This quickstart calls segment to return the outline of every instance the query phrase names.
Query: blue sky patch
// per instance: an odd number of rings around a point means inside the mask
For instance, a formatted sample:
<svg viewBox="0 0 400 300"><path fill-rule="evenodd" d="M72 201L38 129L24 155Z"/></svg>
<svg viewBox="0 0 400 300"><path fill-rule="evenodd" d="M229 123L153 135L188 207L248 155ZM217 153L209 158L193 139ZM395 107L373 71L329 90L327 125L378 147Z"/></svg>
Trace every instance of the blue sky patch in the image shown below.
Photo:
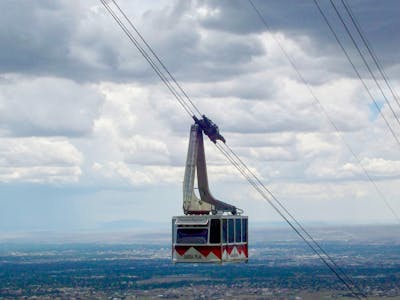
<svg viewBox="0 0 400 300"><path fill-rule="evenodd" d="M375 100L375 102L370 101L372 102L369 105L370 114L369 116L369 120L372 121L376 120L376 119L380 113L384 105L384 102L380 100Z"/></svg>

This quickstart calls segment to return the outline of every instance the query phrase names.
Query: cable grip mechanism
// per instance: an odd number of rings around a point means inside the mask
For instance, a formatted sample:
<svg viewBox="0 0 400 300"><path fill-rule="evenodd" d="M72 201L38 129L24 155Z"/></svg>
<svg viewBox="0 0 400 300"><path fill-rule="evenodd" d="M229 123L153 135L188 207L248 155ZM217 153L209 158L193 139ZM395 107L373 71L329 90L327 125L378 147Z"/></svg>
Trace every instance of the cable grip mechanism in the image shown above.
<svg viewBox="0 0 400 300"><path fill-rule="evenodd" d="M195 123L199 125L205 135L207 135L212 142L215 143L219 140L220 140L224 143L226 142L225 138L220 134L219 129L219 128L213 121L208 118L203 114L202 119L198 119L194 114L192 117L194 119Z"/></svg>

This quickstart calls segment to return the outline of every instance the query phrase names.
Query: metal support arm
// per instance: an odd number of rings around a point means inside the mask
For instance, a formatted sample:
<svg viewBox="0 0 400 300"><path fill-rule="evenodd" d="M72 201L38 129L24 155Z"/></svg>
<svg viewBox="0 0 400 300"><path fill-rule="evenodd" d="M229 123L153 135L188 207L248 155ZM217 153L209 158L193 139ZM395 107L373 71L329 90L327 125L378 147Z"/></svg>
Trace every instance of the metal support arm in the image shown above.
<svg viewBox="0 0 400 300"><path fill-rule="evenodd" d="M207 174L203 136L203 128L196 122L191 128L187 158L183 186L183 208L185 214L208 214L211 212L229 212L233 214L237 214L237 208L234 206L218 200L213 197L209 189ZM197 169L197 180L200 199L194 194L194 178ZM218 131L218 126L216 133L223 138Z"/></svg>

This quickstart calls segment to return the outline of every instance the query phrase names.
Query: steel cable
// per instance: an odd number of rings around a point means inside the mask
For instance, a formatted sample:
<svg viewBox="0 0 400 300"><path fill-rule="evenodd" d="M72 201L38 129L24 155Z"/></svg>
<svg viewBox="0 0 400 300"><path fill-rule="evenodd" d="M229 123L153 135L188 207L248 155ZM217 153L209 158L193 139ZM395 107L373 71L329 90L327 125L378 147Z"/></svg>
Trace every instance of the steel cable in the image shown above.
<svg viewBox="0 0 400 300"><path fill-rule="evenodd" d="M192 106L193 106L194 110L198 112L200 116L202 115L200 111L180 85L175 78L169 71L164 64L153 50L152 48L143 37L131 21L116 2L115 0L112 0L115 5L121 13L143 42L156 59L162 67L167 73L170 78L175 84Z"/></svg>
<svg viewBox="0 0 400 300"><path fill-rule="evenodd" d="M367 179L373 186L377 193L380 199L382 200L397 222L400 224L400 217L393 208L374 180L363 165L361 160L350 145L343 136L341 132L324 107L319 99L313 91L313 90L303 76L294 61L277 38L273 37L275 41L303 84L304 84L307 89L322 113L341 139L343 143L354 158L360 167ZM270 27L264 17L259 10L255 5L252 0L248 0L251 5L262 22L268 31L271 32ZM385 117L382 116L385 120L386 121Z"/></svg>
<svg viewBox="0 0 400 300"><path fill-rule="evenodd" d="M392 95L399 107L400 109L400 104L399 97L395 89L391 87L390 81L388 77L380 63L378 58L374 51L361 27L350 6L347 2L346 0L341 0L342 3L353 24L362 40L370 55L380 73Z"/></svg>
<svg viewBox="0 0 400 300"><path fill-rule="evenodd" d="M351 65L357 76L362 83L367 93L373 102L376 108L380 115L384 120L386 124L397 144L400 148L400 141L390 124L386 117L384 115L379 105L371 93L371 92L368 87L364 80L363 80L361 75L355 66L344 46L330 23L327 17L316 0L313 0L316 5L318 10L322 16L325 22L329 28L335 39L338 44L345 55L347 59Z"/></svg>
<svg viewBox="0 0 400 300"><path fill-rule="evenodd" d="M218 144L216 144L217 147L222 153L235 167L262 197L284 220L295 232L323 262L346 287L356 298L361 299L361 297L367 298L365 294L361 290L354 282L323 248L319 244L282 204L272 193L269 189L265 187L254 173L239 159L240 162L235 161L229 153ZM238 158L238 156L226 145L233 155ZM276 203L273 202L263 190L264 189ZM288 219L290 218L300 227L297 227ZM248 170L252 176L249 176L245 171ZM283 213L279 208L280 206L284 211ZM358 292L354 291L354 288L358 290Z"/></svg>
<svg viewBox="0 0 400 300"><path fill-rule="evenodd" d="M265 193L261 187L257 185L257 181L262 184L256 175L254 180L245 171L250 169L240 160L240 164L224 149L218 144L215 145L219 150L245 178L253 187L274 209L312 250L346 287L354 296L360 299L360 295L365 296L361 293L356 293L352 288L351 284L354 284L347 276L344 272L345 278L344 278L334 269L338 267L331 258L321 247L285 208L285 212L289 214L290 218L296 220L296 224L301 226L299 230L289 219L269 198ZM187 105L182 97L171 84L143 47L138 42L133 36L121 20L104 0L100 0L105 7L124 32L157 74L185 110L191 117L195 114ZM198 113L202 115L172 75L167 71L170 77L184 94ZM140 34L140 37L162 66L163 69L168 70L165 66L147 43ZM134 29L136 31L137 31L131 22L113 0L113 2L118 8ZM276 202L277 199L264 185L264 187ZM301 231L305 232L308 237L314 242L312 244L301 232ZM227 146L229 150L233 153L235 157L239 157L233 152L233 150ZM324 254L333 265L333 266L327 261ZM284 207L278 200L278 202L280 207ZM346 280L352 282L349 284ZM317 248L314 246L318 245Z"/></svg>
<svg viewBox="0 0 400 300"><path fill-rule="evenodd" d="M138 42L129 30L106 2L106 0L100 0L103 5L114 19L130 40L142 55L147 61L155 72L170 91L173 94L180 104L189 115L191 117L195 114L186 103L182 97L171 84L154 61Z"/></svg>
<svg viewBox="0 0 400 300"><path fill-rule="evenodd" d="M386 103L395 117L395 119L399 125L400 127L400 122L399 118L393 108L385 94L375 75L372 71L361 50L353 36L353 35L350 30L336 6L332 0L330 0L331 5L333 8L336 14L340 20L351 40L353 44L360 56L367 69L374 81L380 92Z"/></svg>

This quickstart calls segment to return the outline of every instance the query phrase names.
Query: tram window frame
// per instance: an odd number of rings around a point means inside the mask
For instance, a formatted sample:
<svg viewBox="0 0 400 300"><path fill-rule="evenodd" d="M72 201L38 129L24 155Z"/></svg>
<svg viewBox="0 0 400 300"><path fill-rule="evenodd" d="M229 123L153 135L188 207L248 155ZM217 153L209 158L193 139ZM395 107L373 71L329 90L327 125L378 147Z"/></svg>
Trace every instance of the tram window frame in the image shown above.
<svg viewBox="0 0 400 300"><path fill-rule="evenodd" d="M235 221L235 241L236 243L240 243L242 242L241 239L241 233L242 229L241 224L241 218L236 218Z"/></svg>
<svg viewBox="0 0 400 300"><path fill-rule="evenodd" d="M226 243L225 244L228 242L228 224L227 219L222 219L222 243Z"/></svg>
<svg viewBox="0 0 400 300"><path fill-rule="evenodd" d="M247 244L248 230L248 220L247 218L243 218L242 221L242 242L246 242Z"/></svg>
<svg viewBox="0 0 400 300"><path fill-rule="evenodd" d="M211 244L220 244L221 242L221 224L220 219L211 219L210 222L210 226L209 237L210 235L209 242Z"/></svg>
<svg viewBox="0 0 400 300"><path fill-rule="evenodd" d="M233 219L231 218L229 219L228 220L228 243L235 243L235 239L234 234L235 236L235 229L234 227L235 223Z"/></svg>
<svg viewBox="0 0 400 300"><path fill-rule="evenodd" d="M176 244L195 244L204 245L208 243L208 239L209 229L208 227L179 227L177 228L176 239ZM195 232L197 232L198 233L196 237L195 236ZM190 234L189 231L193 231ZM201 231L203 231L203 234L201 234ZM192 239L189 238L191 235Z"/></svg>

